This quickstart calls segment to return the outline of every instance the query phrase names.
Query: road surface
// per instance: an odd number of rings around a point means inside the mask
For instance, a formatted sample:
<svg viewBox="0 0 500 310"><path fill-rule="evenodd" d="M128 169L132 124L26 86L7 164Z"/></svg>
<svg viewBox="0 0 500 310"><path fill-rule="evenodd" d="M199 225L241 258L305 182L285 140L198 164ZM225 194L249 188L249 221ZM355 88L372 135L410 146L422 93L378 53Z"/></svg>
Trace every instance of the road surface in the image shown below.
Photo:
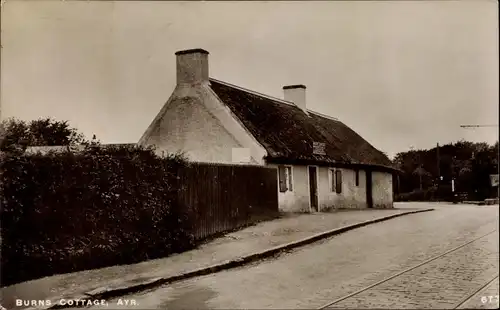
<svg viewBox="0 0 500 310"><path fill-rule="evenodd" d="M406 216L356 229L287 253L277 258L264 261L248 266L176 283L148 291L125 296L108 301L106 306L94 306L89 309L131 309L135 308L178 309L227 309L231 308L262 309L272 308L277 309L361 309L365 308L390 309L468 309L472 308L493 309L498 308L499 264L498 206L446 205L436 205L436 211Z"/></svg>

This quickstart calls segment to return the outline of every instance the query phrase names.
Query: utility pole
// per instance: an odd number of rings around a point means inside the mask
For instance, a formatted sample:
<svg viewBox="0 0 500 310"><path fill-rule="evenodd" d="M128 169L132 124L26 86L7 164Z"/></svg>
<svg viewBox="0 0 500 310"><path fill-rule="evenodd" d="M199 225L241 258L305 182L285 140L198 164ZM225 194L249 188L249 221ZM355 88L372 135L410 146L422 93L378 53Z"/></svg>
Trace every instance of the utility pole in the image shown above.
<svg viewBox="0 0 500 310"><path fill-rule="evenodd" d="M419 177L420 187L420 191L424 190L423 189L422 182L422 174L421 172L423 171L419 170Z"/></svg>
<svg viewBox="0 0 500 310"><path fill-rule="evenodd" d="M421 158L421 155L419 151L418 155L419 165L419 175L420 191L424 190L423 189L422 176L423 170Z"/></svg>
<svg viewBox="0 0 500 310"><path fill-rule="evenodd" d="M419 152L417 150L418 160L418 168L414 171L418 171L417 172L419 176L419 187L422 192L423 187L422 180L422 169L421 156ZM414 151L414 147L412 146L410 146L410 150L413 152Z"/></svg>
<svg viewBox="0 0 500 310"><path fill-rule="evenodd" d="M437 164L437 178L436 182L437 196L438 199L441 199L441 185L443 178L441 175L440 162L440 154L439 143L437 143L436 148L436 152L437 160L436 158Z"/></svg>
<svg viewBox="0 0 500 310"><path fill-rule="evenodd" d="M454 204L458 203L457 195L455 193L455 174L456 164L455 159L456 161L456 156L452 156L452 161L451 182L452 200Z"/></svg>
<svg viewBox="0 0 500 310"><path fill-rule="evenodd" d="M437 165L438 179L438 183L441 179L440 166L440 156L439 143L437 143L436 151L437 155Z"/></svg>

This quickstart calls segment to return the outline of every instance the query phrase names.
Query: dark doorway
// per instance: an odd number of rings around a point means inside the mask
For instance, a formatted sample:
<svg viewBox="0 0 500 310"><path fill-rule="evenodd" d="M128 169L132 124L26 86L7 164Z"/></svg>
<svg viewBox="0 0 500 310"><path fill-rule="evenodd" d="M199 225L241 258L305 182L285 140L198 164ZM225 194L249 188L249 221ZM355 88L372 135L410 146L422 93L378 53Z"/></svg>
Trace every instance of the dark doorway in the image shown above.
<svg viewBox="0 0 500 310"><path fill-rule="evenodd" d="M311 209L314 211L318 211L318 204L317 183L317 168L313 166L309 166L309 175L310 195L310 199Z"/></svg>
<svg viewBox="0 0 500 310"><path fill-rule="evenodd" d="M373 208L373 204L372 185L372 172L368 170L366 170L366 195L367 207L369 208Z"/></svg>

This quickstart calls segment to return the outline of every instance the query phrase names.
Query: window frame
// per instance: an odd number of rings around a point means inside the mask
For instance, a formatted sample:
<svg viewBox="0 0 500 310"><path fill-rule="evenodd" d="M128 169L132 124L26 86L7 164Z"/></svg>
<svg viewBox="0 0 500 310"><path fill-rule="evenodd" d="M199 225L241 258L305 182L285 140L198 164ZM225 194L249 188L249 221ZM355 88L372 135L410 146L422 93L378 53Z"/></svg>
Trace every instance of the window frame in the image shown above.
<svg viewBox="0 0 500 310"><path fill-rule="evenodd" d="M293 166L291 165L279 165L278 168L278 180L279 192L284 193L288 191L293 192Z"/></svg>
<svg viewBox="0 0 500 310"><path fill-rule="evenodd" d="M343 180L343 174L341 169L336 169L335 172L335 193L338 194L342 194ZM340 178L340 183L339 181Z"/></svg>
<svg viewBox="0 0 500 310"><path fill-rule="evenodd" d="M329 168L329 182L330 192L335 193L336 185L335 173L336 169L334 168Z"/></svg>
<svg viewBox="0 0 500 310"><path fill-rule="evenodd" d="M287 188L287 191L293 192L294 185L293 182L293 167L290 165L285 165L285 175L286 179L285 180Z"/></svg>

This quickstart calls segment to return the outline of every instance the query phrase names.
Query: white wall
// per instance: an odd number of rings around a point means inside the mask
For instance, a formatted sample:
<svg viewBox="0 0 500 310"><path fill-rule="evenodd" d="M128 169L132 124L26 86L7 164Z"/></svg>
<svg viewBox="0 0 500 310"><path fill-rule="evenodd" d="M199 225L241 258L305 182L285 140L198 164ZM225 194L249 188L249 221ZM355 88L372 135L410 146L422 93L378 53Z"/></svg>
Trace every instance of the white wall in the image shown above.
<svg viewBox="0 0 500 310"><path fill-rule="evenodd" d="M324 210L338 208L366 208L366 176L365 171L359 169L359 185L356 187L355 178L355 171L350 169L340 168L335 168L342 171L342 192L338 194L333 190L332 192L331 185L332 183L330 171L331 168L325 167L319 167L319 187L318 191L320 210Z"/></svg>
<svg viewBox="0 0 500 310"><path fill-rule="evenodd" d="M156 145L158 153L165 152L171 153L179 151L183 151L191 161L223 163L259 164L264 165L263 158L266 152L233 116L230 110L214 94L207 84L195 86L178 86L153 123L141 139L140 143L146 145ZM247 162L242 162L243 156L239 153L249 153ZM235 154L239 154L236 163L234 160ZM247 152L242 152L241 148L249 150Z"/></svg>
<svg viewBox="0 0 500 310"><path fill-rule="evenodd" d="M332 180L331 182L330 168L326 167L318 167L318 197L319 211L326 211L330 209L355 208L367 208L366 193L366 172L363 170L359 170L359 185L356 187L355 176L355 170L343 168L335 168L342 171L342 191L339 195L331 189ZM281 211L290 212L310 212L309 183L308 166L302 166L292 165L293 191L287 191L283 193L279 191L279 184L277 184L279 207ZM393 208L392 175L389 173L377 172L372 172L372 184L373 208ZM268 164L267 166L275 168L278 174L278 165L274 164Z"/></svg>
<svg viewBox="0 0 500 310"><path fill-rule="evenodd" d="M277 178L278 179L277 186L279 206L280 211L289 212L310 212L310 206L308 180L308 174L306 166L302 166L292 165L292 171L293 187L292 191L280 192L279 189L279 176L278 165L274 164L267 164L268 167L276 168Z"/></svg>
<svg viewBox="0 0 500 310"><path fill-rule="evenodd" d="M381 172L373 172L372 181L372 186L373 204L374 208L393 208L393 181L391 173Z"/></svg>
<svg viewBox="0 0 500 310"><path fill-rule="evenodd" d="M148 143L156 145L158 152L171 152L183 151L191 161L217 162L223 163L231 162L232 156L231 147L242 147L218 122L196 98L192 98L188 100L184 98L175 100L170 104L169 113L163 117L160 124L153 132L151 137L149 138Z"/></svg>

